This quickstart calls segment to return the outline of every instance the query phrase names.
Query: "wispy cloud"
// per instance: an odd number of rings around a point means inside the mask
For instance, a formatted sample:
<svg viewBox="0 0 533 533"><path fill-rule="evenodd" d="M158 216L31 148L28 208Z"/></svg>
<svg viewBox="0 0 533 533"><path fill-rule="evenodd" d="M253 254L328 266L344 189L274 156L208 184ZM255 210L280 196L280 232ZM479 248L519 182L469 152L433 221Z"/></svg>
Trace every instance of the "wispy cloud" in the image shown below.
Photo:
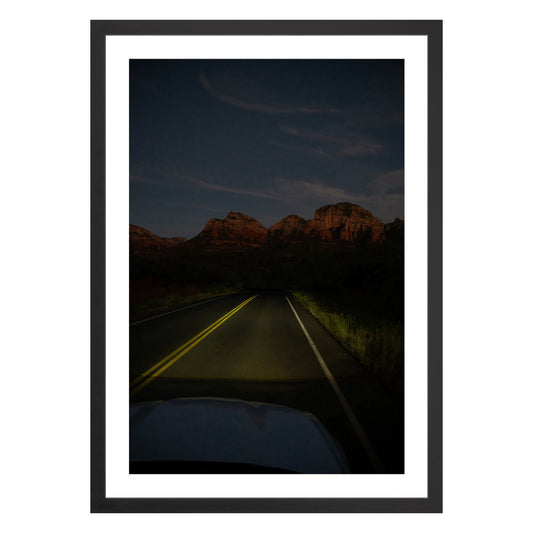
<svg viewBox="0 0 533 533"><path fill-rule="evenodd" d="M228 186L214 183L181 174L172 174L177 178L195 184L203 189L274 200L286 203L318 202L329 203L333 203L346 201L356 203L365 199L365 196L351 194L341 188L334 187L318 182L314 182L302 180L290 180L282 178L275 178L270 186L263 189L252 189Z"/></svg>
<svg viewBox="0 0 533 533"><path fill-rule="evenodd" d="M226 209L216 208L210 206L195 204L197 203L175 202L171 201L169 202L164 202L165 206L175 207L179 207L192 208L196 210L202 210L217 213L225 213L229 210Z"/></svg>
<svg viewBox="0 0 533 533"><path fill-rule="evenodd" d="M325 152L321 148L317 148L310 146L306 146L280 142L271 139L266 141L270 145L281 149L295 152L299 152L309 154L319 155L319 156L328 158L334 156Z"/></svg>
<svg viewBox="0 0 533 533"><path fill-rule="evenodd" d="M349 193L340 188L332 187L321 183L301 180L290 180L282 178L275 178L270 186L263 189L254 189L230 186L213 182L179 173L160 173L174 181L165 181L157 179L146 178L136 175L131 177L132 181L154 185L171 186L178 186L177 180L187 182L205 190L216 191L267 199L290 203L303 200L333 202L351 201L356 202L363 198Z"/></svg>
<svg viewBox="0 0 533 533"><path fill-rule="evenodd" d="M267 192L260 190L247 189L243 188L229 186L210 182L201 179L188 176L181 174L173 174L172 176L177 178L194 184L204 189L208 190L232 193L235 194L252 196L272 199L272 195Z"/></svg>
<svg viewBox="0 0 533 533"><path fill-rule="evenodd" d="M329 157L341 155L347 156L366 155L373 155L381 153L384 149L383 145L370 137L347 131L343 131L338 133L322 132L300 129L292 127L282 126L282 131L288 135L302 140L309 143L309 149L315 153L324 157Z"/></svg>
<svg viewBox="0 0 533 533"><path fill-rule="evenodd" d="M231 90L226 87L222 88L217 86L213 81L209 80L205 73L200 74L200 83L207 92L220 101L232 106L251 111L268 114L324 114L339 113L340 111L326 104L319 104L313 103L305 105L293 105L277 101L273 98L269 98L269 101L253 101L239 93L239 91Z"/></svg>
<svg viewBox="0 0 533 533"><path fill-rule="evenodd" d="M368 186L368 189L376 194L385 194L394 191L403 190L404 186L404 169L399 169L385 173L379 175L370 182Z"/></svg>
<svg viewBox="0 0 533 533"><path fill-rule="evenodd" d="M356 193L318 181L285 179L279 177L272 180L271 184L263 189L254 189L230 186L212 182L178 173L165 173L165 177L173 180L173 182L132 176L133 181L166 186L179 186L177 180L190 183L204 190L224 192L242 196L248 196L276 201L295 206L315 207L343 202L350 202L361 206L371 211L375 216L386 221L396 216L403 217L403 206L404 194L398 191L403 187L403 170L397 170L377 175L367 186L368 193ZM200 209L216 212L225 212L225 210L204 206L196 206Z"/></svg>
<svg viewBox="0 0 533 533"><path fill-rule="evenodd" d="M247 195L262 198L273 199L273 195L265 191L241 188L224 185L211 182L198 178L178 173L157 172L166 178L170 178L171 181L144 177L137 175L130 176L130 180L136 183L165 186L166 187L174 187L179 186L179 181L183 181L191 183L203 189L207 190L225 192L241 195Z"/></svg>
<svg viewBox="0 0 533 533"><path fill-rule="evenodd" d="M329 203L350 202L357 203L364 200L364 196L354 194L338 187L333 187L323 183L300 180L289 180L281 178L276 178L270 190L273 196L282 201L290 203L300 202L317 204L317 202L325 204Z"/></svg>
<svg viewBox="0 0 533 533"><path fill-rule="evenodd" d="M172 183L168 183L161 180L150 178L145 177L135 174L134 175L130 175L130 182L140 183L150 185L157 185L170 186L174 185Z"/></svg>

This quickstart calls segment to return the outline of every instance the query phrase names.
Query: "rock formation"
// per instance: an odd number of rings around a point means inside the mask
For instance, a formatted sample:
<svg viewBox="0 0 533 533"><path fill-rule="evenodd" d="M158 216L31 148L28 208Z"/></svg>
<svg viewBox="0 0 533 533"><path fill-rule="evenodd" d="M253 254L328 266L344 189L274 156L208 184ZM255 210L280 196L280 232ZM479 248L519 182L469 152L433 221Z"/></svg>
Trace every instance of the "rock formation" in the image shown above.
<svg viewBox="0 0 533 533"><path fill-rule="evenodd" d="M322 207L317 210L313 219L308 221L296 215L290 215L273 225L267 230L260 222L249 216L232 211L223 219L211 219L197 236L188 241L181 237L162 238L138 226L130 225L130 240L132 249L141 251L150 249L161 250L181 246L208 250L229 249L297 247L310 244L314 247L356 247L360 244L380 245L389 240L393 242L403 242L403 234L404 222L399 219L385 225L367 210L352 203L340 203Z"/></svg>
<svg viewBox="0 0 533 533"><path fill-rule="evenodd" d="M393 222L385 224L385 231L387 236L393 233L403 233L404 229L404 221L398 218L395 218Z"/></svg>
<svg viewBox="0 0 533 533"><path fill-rule="evenodd" d="M219 219L213 219L209 220L204 229L195 238L190 241L191 245L202 245L212 247L259 247L267 244L268 231L256 220L246 215L231 211L223 220Z"/></svg>
<svg viewBox="0 0 533 533"><path fill-rule="evenodd" d="M129 226L130 248L135 251L164 250L171 248L176 247L181 243L185 242L187 239L180 237L166 238L162 238L147 230L139 226L131 224Z"/></svg>
<svg viewBox="0 0 533 533"><path fill-rule="evenodd" d="M295 244L302 241L308 222L304 219L296 215L290 215L273 225L268 229L269 243L274 246L278 246Z"/></svg>
<svg viewBox="0 0 533 533"><path fill-rule="evenodd" d="M348 203L341 203L334 205L328 205L316 210L314 219L309 222L305 230L305 235L323 241L334 241L348 243L354 243L360 241L365 241L375 243L383 242L385 239L385 228L383 223L368 211L356 205Z"/></svg>

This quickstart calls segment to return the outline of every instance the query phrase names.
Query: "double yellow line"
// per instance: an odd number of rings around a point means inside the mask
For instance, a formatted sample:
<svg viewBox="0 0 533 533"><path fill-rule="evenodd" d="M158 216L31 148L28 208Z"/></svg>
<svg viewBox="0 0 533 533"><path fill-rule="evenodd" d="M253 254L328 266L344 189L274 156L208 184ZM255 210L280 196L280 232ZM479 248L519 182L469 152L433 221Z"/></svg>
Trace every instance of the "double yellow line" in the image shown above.
<svg viewBox="0 0 533 533"><path fill-rule="evenodd" d="M256 294L243 302L220 318L194 337L178 348L173 351L140 375L130 383L130 398L134 396L154 379L177 361L223 323L259 295Z"/></svg>

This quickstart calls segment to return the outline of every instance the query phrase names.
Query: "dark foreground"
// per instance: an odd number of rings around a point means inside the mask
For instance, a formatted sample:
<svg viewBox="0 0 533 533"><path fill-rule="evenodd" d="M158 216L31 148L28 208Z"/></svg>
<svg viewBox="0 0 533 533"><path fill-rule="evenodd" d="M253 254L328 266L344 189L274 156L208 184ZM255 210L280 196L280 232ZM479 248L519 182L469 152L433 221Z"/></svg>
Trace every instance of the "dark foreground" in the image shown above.
<svg viewBox="0 0 533 533"><path fill-rule="evenodd" d="M404 473L404 453L403 398L391 395L376 378L327 333L317 321L296 301L291 302L331 375L329 380L283 292L261 292L221 297L156 318L132 324L130 328L130 364L131 402L138 402L179 398L231 398L286 406L314 414L343 449L353 473L374 473L378 471L365 443L354 426L353 417L365 434L385 473ZM242 307L237 307L252 296L256 296ZM337 392L331 382L331 377L338 386ZM234 309L224 320L216 322Z"/></svg>

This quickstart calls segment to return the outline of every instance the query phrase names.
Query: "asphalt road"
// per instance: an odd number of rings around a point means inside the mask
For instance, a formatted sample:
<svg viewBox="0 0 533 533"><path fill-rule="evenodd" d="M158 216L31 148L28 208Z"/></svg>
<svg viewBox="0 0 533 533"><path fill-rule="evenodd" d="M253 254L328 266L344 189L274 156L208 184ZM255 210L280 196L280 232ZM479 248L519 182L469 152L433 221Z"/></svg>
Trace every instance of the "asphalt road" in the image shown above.
<svg viewBox="0 0 533 533"><path fill-rule="evenodd" d="M207 397L235 398L284 405L314 414L342 446L354 473L403 473L403 402L389 393L378 379L370 373L351 355L298 303L281 292L262 292L221 297L151 319L132 324L130 328L130 401L162 400L174 398Z"/></svg>

